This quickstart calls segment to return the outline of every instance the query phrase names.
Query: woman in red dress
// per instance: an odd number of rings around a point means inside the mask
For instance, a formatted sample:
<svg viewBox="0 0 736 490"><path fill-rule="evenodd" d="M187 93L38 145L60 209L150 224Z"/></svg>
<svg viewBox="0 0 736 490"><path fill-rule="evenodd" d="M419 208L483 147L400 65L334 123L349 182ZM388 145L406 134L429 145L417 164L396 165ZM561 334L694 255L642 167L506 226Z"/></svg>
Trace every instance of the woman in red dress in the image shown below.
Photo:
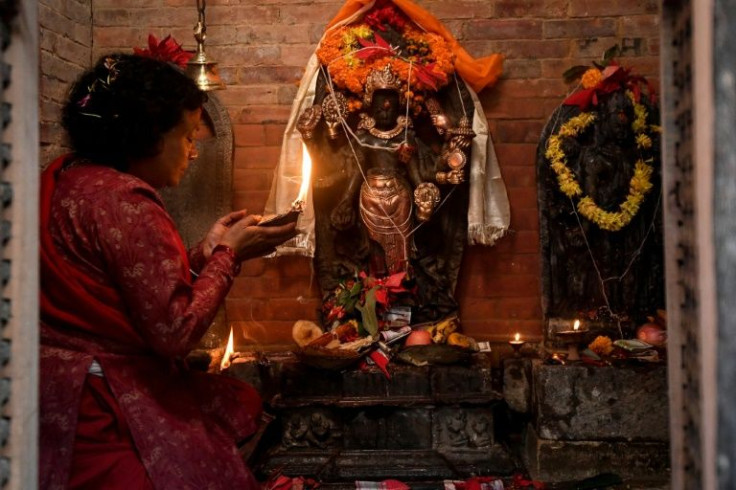
<svg viewBox="0 0 736 490"><path fill-rule="evenodd" d="M257 228L258 217L237 211L219 220L199 245L187 252L156 190L177 185L196 152L195 139L205 94L174 65L142 56L117 54L104 57L77 81L64 108L63 122L75 152L54 161L42 174L41 201L41 428L40 487L46 489L249 489L257 484L237 453L236 444L255 431L261 400L252 388L232 379L188 370L182 360L207 329L232 284L242 260L262 255L295 234L295 224Z"/></svg>

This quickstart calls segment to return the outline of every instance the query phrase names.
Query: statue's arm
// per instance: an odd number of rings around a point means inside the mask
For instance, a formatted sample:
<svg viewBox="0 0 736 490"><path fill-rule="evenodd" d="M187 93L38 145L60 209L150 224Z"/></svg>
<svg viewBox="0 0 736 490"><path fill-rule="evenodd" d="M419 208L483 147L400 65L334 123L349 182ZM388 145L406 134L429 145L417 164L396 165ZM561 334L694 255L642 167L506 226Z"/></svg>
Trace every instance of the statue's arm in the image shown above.
<svg viewBox="0 0 736 490"><path fill-rule="evenodd" d="M353 225L357 216L355 208L356 206L356 197L362 182L362 178L358 163L353 160L353 164L348 166L348 170L349 174L347 183L338 203L331 213L330 217L331 223L335 228L342 230L346 229Z"/></svg>

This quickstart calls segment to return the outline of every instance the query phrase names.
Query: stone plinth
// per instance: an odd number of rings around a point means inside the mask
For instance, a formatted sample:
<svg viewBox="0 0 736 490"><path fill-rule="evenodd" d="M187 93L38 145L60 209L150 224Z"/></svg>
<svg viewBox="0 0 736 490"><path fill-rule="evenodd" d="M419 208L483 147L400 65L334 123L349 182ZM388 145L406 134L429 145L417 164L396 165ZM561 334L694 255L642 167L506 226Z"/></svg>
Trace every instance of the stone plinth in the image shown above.
<svg viewBox="0 0 736 490"><path fill-rule="evenodd" d="M649 480L660 481L669 479L669 444L664 442L588 441L564 441L539 438L533 427L529 426L525 440L524 463L529 473L536 479L547 482L571 481L580 480L604 473L615 473L624 480L636 482Z"/></svg>
<svg viewBox="0 0 736 490"><path fill-rule="evenodd" d="M477 354L468 365L420 367L390 364L391 380L376 368L329 371L307 367L288 355L262 358L258 363L234 363L226 374L251 382L255 370L259 371L264 402L278 417L279 425L275 439L262 462L254 468L263 475L275 470L291 475L314 476L325 483L390 477L411 480L439 480L449 478L464 478L474 475L509 474L516 466L506 448L496 440L494 426L497 410L502 409L502 395L494 385L490 360L486 355Z"/></svg>
<svg viewBox="0 0 736 490"><path fill-rule="evenodd" d="M535 426L540 438L558 440L592 440L669 441L669 430L667 382L666 366L662 364L631 367L601 367L578 365L546 365L538 362L533 365L534 415Z"/></svg>
<svg viewBox="0 0 736 490"><path fill-rule="evenodd" d="M665 365L646 365L626 367L599 367L580 365L546 365L536 360L532 367L532 419L525 438L524 459L528 470L534 478L550 482L576 480L607 472L615 473L625 479L668 478L669 466L667 373Z"/></svg>

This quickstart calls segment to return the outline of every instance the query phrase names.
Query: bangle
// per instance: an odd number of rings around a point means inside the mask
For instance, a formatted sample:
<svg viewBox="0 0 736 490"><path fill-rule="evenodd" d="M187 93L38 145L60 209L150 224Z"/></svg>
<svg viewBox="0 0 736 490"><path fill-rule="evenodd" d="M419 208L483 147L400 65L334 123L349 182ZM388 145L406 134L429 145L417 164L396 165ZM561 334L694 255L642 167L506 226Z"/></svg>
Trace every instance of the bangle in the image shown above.
<svg viewBox="0 0 736 490"><path fill-rule="evenodd" d="M240 273L241 267L240 261L238 261L235 251L230 247L226 245L222 244L217 244L212 250L211 254L213 257L215 253L221 251L229 255L233 261L234 269L234 275L238 275Z"/></svg>

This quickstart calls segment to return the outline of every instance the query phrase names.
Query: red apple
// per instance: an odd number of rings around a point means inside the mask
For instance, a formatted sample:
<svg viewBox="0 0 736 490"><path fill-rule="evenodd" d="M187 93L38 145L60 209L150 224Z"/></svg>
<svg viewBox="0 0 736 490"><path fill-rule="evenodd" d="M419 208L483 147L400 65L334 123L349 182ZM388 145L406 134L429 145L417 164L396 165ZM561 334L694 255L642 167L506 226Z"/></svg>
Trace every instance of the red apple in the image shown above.
<svg viewBox="0 0 736 490"><path fill-rule="evenodd" d="M432 343L432 337L430 332L426 330L415 330L410 333L407 337L405 342L405 346L424 345L428 345Z"/></svg>

